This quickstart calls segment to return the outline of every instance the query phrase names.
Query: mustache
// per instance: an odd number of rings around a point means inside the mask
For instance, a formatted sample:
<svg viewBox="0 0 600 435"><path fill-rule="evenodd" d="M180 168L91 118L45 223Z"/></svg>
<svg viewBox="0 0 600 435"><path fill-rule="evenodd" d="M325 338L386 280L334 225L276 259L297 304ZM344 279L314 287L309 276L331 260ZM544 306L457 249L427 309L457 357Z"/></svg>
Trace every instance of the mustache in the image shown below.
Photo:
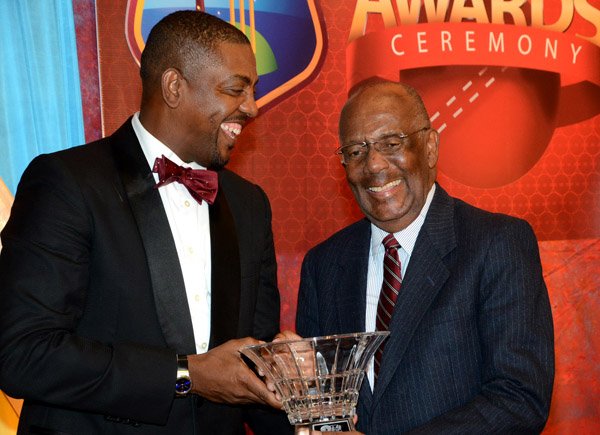
<svg viewBox="0 0 600 435"><path fill-rule="evenodd" d="M244 114L239 114L241 115L237 115L230 117L226 118L223 122L232 122L241 123L242 125L246 123L250 120L253 119L248 116Z"/></svg>

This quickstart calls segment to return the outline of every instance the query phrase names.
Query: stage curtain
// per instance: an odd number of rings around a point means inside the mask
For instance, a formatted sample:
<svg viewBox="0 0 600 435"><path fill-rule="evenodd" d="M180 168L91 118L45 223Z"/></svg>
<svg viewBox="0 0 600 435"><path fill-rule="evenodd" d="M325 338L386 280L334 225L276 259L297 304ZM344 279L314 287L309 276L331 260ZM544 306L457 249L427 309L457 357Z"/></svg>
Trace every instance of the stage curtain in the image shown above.
<svg viewBox="0 0 600 435"><path fill-rule="evenodd" d="M20 0L3 2L0 20L0 102L0 173L9 190L14 193L22 172L34 156L72 146L84 142L84 131L72 2L60 0Z"/></svg>
<svg viewBox="0 0 600 435"><path fill-rule="evenodd" d="M23 171L32 158L39 154L72 146L84 142L84 132L73 11L71 2L61 0L45 1L24 0L4 2L0 15L0 102L0 174L3 180L0 184L0 227L4 226L9 212L12 196ZM21 401L8 398L4 393L0 392L0 433L15 433L21 406Z"/></svg>

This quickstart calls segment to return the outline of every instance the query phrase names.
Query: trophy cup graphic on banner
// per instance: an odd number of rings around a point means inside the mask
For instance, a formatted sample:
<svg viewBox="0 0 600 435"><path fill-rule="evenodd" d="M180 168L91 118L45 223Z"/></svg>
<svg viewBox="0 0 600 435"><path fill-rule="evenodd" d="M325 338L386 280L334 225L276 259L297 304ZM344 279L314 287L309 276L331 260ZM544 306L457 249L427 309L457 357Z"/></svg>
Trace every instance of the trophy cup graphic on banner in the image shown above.
<svg viewBox="0 0 600 435"><path fill-rule="evenodd" d="M291 424L295 425L295 434L308 433L312 430L327 431L355 431L353 421L360 388L367 366L376 350L390 332L384 331L377 332L357 333L279 341L243 347L240 351L253 362L274 384L283 401L283 406Z"/></svg>

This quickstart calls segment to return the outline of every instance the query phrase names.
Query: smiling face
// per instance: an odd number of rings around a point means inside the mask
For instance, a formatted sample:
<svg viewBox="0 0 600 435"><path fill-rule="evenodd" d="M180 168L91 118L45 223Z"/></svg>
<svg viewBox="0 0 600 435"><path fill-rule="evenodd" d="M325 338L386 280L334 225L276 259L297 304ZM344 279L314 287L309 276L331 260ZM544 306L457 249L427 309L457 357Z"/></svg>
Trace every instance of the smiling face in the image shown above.
<svg viewBox="0 0 600 435"><path fill-rule="evenodd" d="M184 75L175 69L173 74L179 74L179 78L168 83L177 88L177 101L172 118L174 124L171 131L176 140L171 140L169 145L183 161L194 161L206 167L217 169L222 167L228 162L237 137L249 119L256 116L258 110L254 96L256 83L258 79L254 54L249 44L221 42L207 62L195 70L188 66Z"/></svg>
<svg viewBox="0 0 600 435"><path fill-rule="evenodd" d="M438 154L438 133L430 128L402 140L397 153L392 156L384 156L371 146L365 159L361 161L344 164L348 182L361 209L372 223L388 232L395 232L405 228L417 217L425 202L427 194L435 180ZM365 141L374 142L415 132L429 125L428 117L422 106L418 105L414 96L408 94L404 88L397 84L381 83L365 88L350 98L342 112L340 120L340 140L342 146Z"/></svg>

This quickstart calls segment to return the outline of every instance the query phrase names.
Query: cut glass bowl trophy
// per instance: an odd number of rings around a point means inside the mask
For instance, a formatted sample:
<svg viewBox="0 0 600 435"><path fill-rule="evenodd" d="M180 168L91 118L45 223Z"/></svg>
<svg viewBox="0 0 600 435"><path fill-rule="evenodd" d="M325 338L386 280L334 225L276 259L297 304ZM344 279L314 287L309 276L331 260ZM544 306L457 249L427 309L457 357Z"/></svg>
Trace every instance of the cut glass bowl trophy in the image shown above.
<svg viewBox="0 0 600 435"><path fill-rule="evenodd" d="M358 333L279 341L243 347L240 351L253 362L267 378L274 383L276 390L282 397L283 405L291 424L295 425L296 434L308 433L312 430L327 431L355 431L353 419L360 389L367 366L376 350L390 332L376 331L378 332Z"/></svg>

